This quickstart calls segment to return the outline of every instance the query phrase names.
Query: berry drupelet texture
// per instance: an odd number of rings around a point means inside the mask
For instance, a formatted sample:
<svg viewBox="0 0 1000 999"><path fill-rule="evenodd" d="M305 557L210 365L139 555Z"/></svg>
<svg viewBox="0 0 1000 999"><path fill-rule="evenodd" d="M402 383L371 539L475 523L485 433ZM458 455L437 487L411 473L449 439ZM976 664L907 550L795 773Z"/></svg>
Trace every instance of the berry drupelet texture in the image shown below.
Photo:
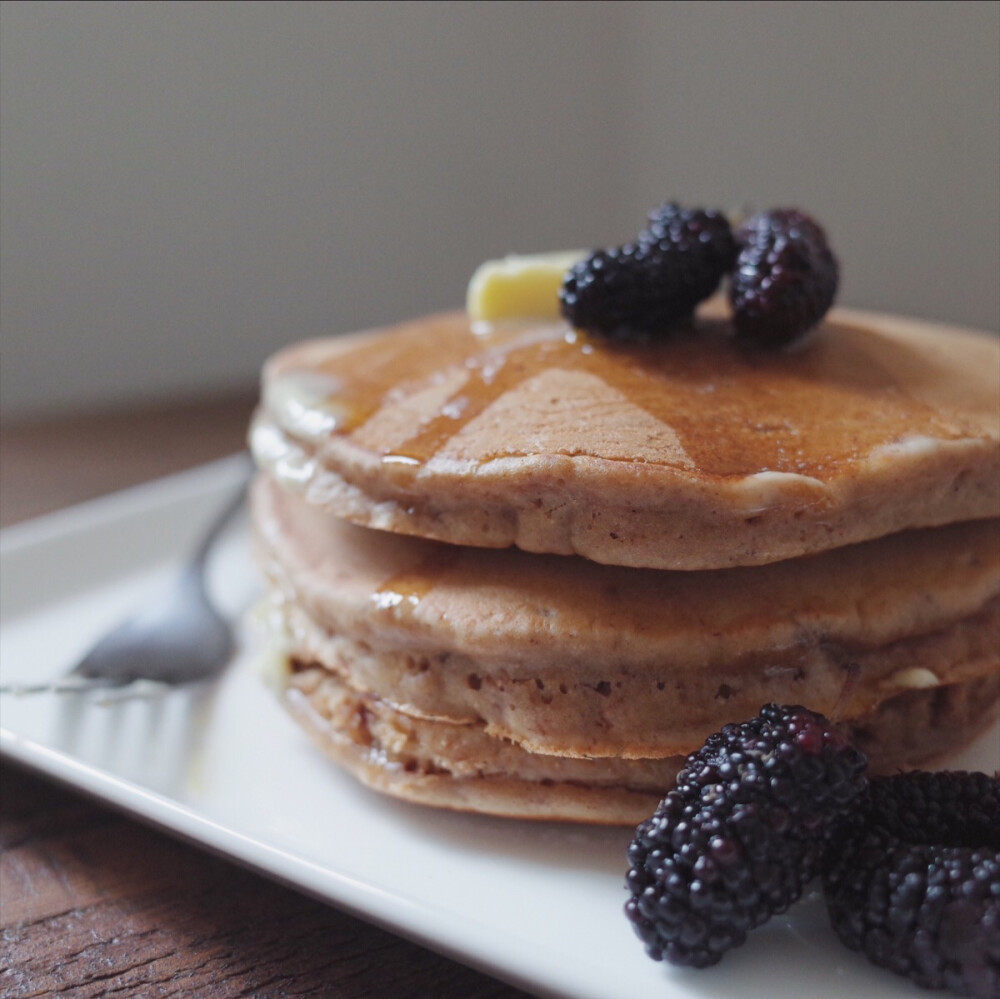
<svg viewBox="0 0 1000 999"><path fill-rule="evenodd" d="M1000 780L979 772L929 772L915 771L896 777L875 779L870 785L863 803L866 813L874 817L879 826L895 836L915 843L1000 848Z"/></svg>
<svg viewBox="0 0 1000 999"><path fill-rule="evenodd" d="M741 725L728 725L688 758L676 784L651 818L639 826L628 852L629 865L627 915L651 957L701 968L716 963L727 950L744 942L747 932L798 899L806 882L819 871L830 828L864 789L866 761L823 717L802 707L766 706L758 717Z"/></svg>
<svg viewBox="0 0 1000 999"><path fill-rule="evenodd" d="M699 257L705 276L705 291L702 297L706 297L715 291L722 276L734 266L738 249L728 218L718 210L698 208L686 209L674 202L666 202L649 214L646 227L638 235L637 242L644 247L671 246ZM707 276L716 273L714 281Z"/></svg>
<svg viewBox="0 0 1000 999"><path fill-rule="evenodd" d="M1000 998L1000 780L980 773L916 773L873 779L854 821L844 823L842 838L824 873L824 891L832 924L841 940L850 948L863 951L872 962L906 976L925 988L944 988L980 999Z"/></svg>
<svg viewBox="0 0 1000 999"><path fill-rule="evenodd" d="M559 292L562 315L577 328L612 339L647 341L667 334L670 329L691 316L696 306L717 289L723 275L731 268L736 257L736 245L727 220L720 212L685 208L669 202L650 214L647 225L633 243L594 252L570 269Z"/></svg>
<svg viewBox="0 0 1000 999"><path fill-rule="evenodd" d="M809 216L795 209L777 209L752 216L736 232L739 253L730 282L729 294L737 335L743 339L770 346L781 346L794 340L816 325L831 307L839 284L839 265L829 247L823 229Z"/></svg>

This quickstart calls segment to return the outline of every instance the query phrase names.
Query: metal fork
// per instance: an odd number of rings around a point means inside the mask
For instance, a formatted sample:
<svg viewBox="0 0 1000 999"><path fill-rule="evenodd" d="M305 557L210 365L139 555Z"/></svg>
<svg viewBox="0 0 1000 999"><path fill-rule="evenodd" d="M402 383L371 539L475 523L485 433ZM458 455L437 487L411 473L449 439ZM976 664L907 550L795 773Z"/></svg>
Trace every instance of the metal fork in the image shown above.
<svg viewBox="0 0 1000 999"><path fill-rule="evenodd" d="M148 681L164 688L194 683L216 676L232 658L235 646L232 627L215 608L206 590L205 579L206 564L215 543L244 505L248 485L245 481L236 493L219 512L207 529L183 568L158 596L99 640L69 672L55 682L0 685L0 693L21 695L48 692L63 693L118 688L141 681Z"/></svg>

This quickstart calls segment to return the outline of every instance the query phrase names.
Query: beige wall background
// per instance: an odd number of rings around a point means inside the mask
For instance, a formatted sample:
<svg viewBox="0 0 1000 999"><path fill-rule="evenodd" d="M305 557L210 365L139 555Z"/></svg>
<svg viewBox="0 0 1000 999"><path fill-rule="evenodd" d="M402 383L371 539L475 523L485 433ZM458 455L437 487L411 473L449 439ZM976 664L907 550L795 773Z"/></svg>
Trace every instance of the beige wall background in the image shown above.
<svg viewBox="0 0 1000 999"><path fill-rule="evenodd" d="M996 329L1000 322L1000 5L993 3L599 3L270 3L6 3L0 12L0 404L6 416L224 390L251 382L267 354L294 339L387 322L462 302L467 278L479 260L505 252L617 243L636 231L648 208L667 198L726 207L800 205L824 221L844 266L841 302Z"/></svg>

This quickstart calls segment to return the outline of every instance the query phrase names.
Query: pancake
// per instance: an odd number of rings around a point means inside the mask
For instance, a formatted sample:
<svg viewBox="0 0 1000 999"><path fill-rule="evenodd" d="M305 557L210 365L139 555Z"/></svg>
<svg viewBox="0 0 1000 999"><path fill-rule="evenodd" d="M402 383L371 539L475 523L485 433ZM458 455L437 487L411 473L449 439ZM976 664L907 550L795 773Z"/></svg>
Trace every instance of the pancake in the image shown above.
<svg viewBox="0 0 1000 999"><path fill-rule="evenodd" d="M625 346L591 340L560 323L510 322L476 333L463 313L433 316L385 330L314 341L286 348L268 363L251 441L258 463L317 508L358 524L458 544L580 556L609 565L690 570L759 565L817 553L907 530L1000 515L1000 342L993 336L873 314L835 310L796 351L769 352L741 347L733 339L726 319L708 310L697 331L682 332L662 345Z"/></svg>
<svg viewBox="0 0 1000 999"><path fill-rule="evenodd" d="M413 718L482 725L487 735L548 756L635 759L684 755L728 721L754 716L764 702L799 703L846 720L867 714L905 690L950 685L1000 673L1000 519L973 521L893 535L814 556L756 567L685 572L606 566L578 558L461 547L371 531L326 515L263 476L252 494L258 558L274 587L273 626L292 661L320 666L358 692L368 694Z"/></svg>
<svg viewBox="0 0 1000 999"><path fill-rule="evenodd" d="M355 691L321 667L304 667L289 675L285 703L322 750L364 784L386 794L424 805L510 817L633 826L650 816L683 765L683 756L641 760L571 759L528 752L508 742L487 735L483 726L414 718L371 696ZM1000 673L987 677L934 689L909 691L889 699L875 711L844 724L847 735L869 755L871 773L891 773L903 768L931 765L938 757L964 745L995 719L1000 698Z"/></svg>
<svg viewBox="0 0 1000 999"><path fill-rule="evenodd" d="M838 721L881 771L930 764L961 748L996 718L1000 701L1000 348L996 337L873 314L836 311L795 350L771 352L738 345L726 318L710 305L693 325L659 346L599 343L557 322L521 321L474 328L463 314L442 314L389 329L296 344L269 361L250 439L261 472L252 494L255 553L271 587L266 618L284 702L324 751L361 781L380 791L423 804L526 818L633 824L650 815L687 755L723 725L755 716L764 702L801 703Z"/></svg>

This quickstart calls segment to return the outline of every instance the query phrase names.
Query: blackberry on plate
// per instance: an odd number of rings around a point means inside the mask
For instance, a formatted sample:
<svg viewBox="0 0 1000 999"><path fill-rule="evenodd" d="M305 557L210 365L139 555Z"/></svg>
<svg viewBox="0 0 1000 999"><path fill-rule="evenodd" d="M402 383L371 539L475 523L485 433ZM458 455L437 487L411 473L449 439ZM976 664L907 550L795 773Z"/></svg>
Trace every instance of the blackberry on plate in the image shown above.
<svg viewBox="0 0 1000 999"><path fill-rule="evenodd" d="M820 321L832 305L839 283L839 268L822 228L809 216L795 209L776 209L752 216L736 231L739 252L730 282L729 294L737 334L740 338L771 346L785 345L805 333Z"/></svg>
<svg viewBox="0 0 1000 999"><path fill-rule="evenodd" d="M651 957L700 968L716 963L727 950L744 942L747 931L794 903L821 864L828 835L837 818L859 797L865 786L866 759L822 716L799 706L766 705L757 718L743 724L726 726L688 759L672 790L651 818L639 826L629 850L627 915Z"/></svg>
<svg viewBox="0 0 1000 999"><path fill-rule="evenodd" d="M690 317L697 305L717 289L723 275L732 267L737 248L727 220L720 212L684 208L669 202L654 211L636 241L621 246L596 251L574 265L567 273L559 293L561 314L573 325L590 333L623 340L650 340Z"/></svg>
<svg viewBox="0 0 1000 999"><path fill-rule="evenodd" d="M824 891L832 924L844 945L864 952L871 962L890 969L927 988L945 988L980 999L1000 998L1000 779L979 773L915 773L873 779L855 820L847 822L824 875Z"/></svg>

